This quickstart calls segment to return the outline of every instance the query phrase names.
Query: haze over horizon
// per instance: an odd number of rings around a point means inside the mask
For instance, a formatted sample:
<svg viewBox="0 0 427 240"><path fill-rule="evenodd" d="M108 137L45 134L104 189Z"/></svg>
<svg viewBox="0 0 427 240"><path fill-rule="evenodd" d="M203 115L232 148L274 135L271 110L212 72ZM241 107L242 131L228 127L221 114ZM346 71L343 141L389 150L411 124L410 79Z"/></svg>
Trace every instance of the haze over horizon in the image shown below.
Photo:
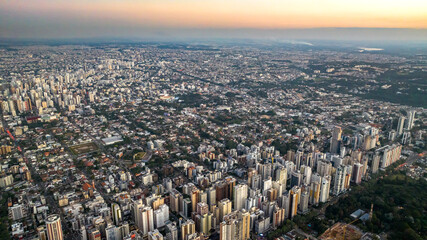
<svg viewBox="0 0 427 240"><path fill-rule="evenodd" d="M23 39L56 39L79 38L98 38L102 37L119 38L171 39L180 38L232 38L305 39L321 39L356 40L427 41L427 1L417 0L372 1L304 0L300 1L278 0L235 0L231 1L219 0L184 0L180 1L172 0L78 0L74 1L56 0L20 0L14 1L0 0L0 38Z"/></svg>

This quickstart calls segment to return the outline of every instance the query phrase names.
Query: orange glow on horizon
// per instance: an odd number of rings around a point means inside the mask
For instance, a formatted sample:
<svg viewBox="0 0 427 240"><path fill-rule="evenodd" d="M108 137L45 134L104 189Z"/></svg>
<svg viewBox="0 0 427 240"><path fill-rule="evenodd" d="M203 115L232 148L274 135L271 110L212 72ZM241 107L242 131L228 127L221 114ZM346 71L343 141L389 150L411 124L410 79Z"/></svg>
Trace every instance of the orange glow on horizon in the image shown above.
<svg viewBox="0 0 427 240"><path fill-rule="evenodd" d="M78 0L72 1L56 0L8 1L0 0L2 7L10 12L40 16L49 16L53 18L82 19L89 21L103 21L142 27L167 27L212 28L308 28L325 27L356 27L379 28L427 28L427 1L418 0L396 1L376 0L372 1L364 0L357 1L319 0L303 0L299 1L277 0L180 0L104 0Z"/></svg>

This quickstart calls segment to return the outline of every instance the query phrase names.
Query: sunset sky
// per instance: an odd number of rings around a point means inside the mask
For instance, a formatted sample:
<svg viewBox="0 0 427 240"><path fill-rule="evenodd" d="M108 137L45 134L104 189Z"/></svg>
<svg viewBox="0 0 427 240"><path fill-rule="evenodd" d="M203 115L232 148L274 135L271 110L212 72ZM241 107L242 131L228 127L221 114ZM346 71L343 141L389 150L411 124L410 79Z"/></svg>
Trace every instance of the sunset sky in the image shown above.
<svg viewBox="0 0 427 240"><path fill-rule="evenodd" d="M165 34L182 29L221 29L228 31L235 29L258 29L262 30L281 29L336 28L405 28L416 29L424 34L427 27L427 0L293 0L121 0L0 0L0 38L38 38L99 37L103 36L120 37L124 35L139 36L158 34Z"/></svg>

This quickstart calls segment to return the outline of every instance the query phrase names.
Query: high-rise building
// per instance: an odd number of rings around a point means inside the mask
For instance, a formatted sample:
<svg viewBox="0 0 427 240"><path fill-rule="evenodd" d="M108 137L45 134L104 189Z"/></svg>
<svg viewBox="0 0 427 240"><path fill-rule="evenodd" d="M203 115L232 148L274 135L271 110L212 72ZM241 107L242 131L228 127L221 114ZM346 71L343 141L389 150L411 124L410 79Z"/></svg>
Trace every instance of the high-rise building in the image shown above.
<svg viewBox="0 0 427 240"><path fill-rule="evenodd" d="M298 186L300 186L302 181L302 176L300 171L298 170L293 172L292 171L291 178L291 187Z"/></svg>
<svg viewBox="0 0 427 240"><path fill-rule="evenodd" d="M178 240L178 229L175 222L172 222L166 225L166 239L171 240Z"/></svg>
<svg viewBox="0 0 427 240"><path fill-rule="evenodd" d="M212 228L213 214L211 213L206 213L202 215L197 214L195 217L196 225L196 230L198 230L198 232L202 233L207 236Z"/></svg>
<svg viewBox="0 0 427 240"><path fill-rule="evenodd" d="M411 132L406 130L405 132L404 130L404 134L403 132L401 143L405 145L406 144L410 143L411 137Z"/></svg>
<svg viewBox="0 0 427 240"><path fill-rule="evenodd" d="M301 193L300 200L299 208L300 212L304 214L305 213L308 211L309 195L309 193L305 191L306 192Z"/></svg>
<svg viewBox="0 0 427 240"><path fill-rule="evenodd" d="M154 217L155 227L158 228L165 226L165 224L169 219L169 207L165 204L161 205L160 206L157 210L154 211Z"/></svg>
<svg viewBox="0 0 427 240"><path fill-rule="evenodd" d="M311 167L310 167L306 165L302 165L300 170L302 175L302 179L301 183L305 185L309 185L311 181L312 170Z"/></svg>
<svg viewBox="0 0 427 240"><path fill-rule="evenodd" d="M300 167L303 163L304 152L300 150L298 150L295 155L295 165L297 169L300 169Z"/></svg>
<svg viewBox="0 0 427 240"><path fill-rule="evenodd" d="M283 224L285 219L285 209L281 208L276 208L273 213L273 227L277 227Z"/></svg>
<svg viewBox="0 0 427 240"><path fill-rule="evenodd" d="M232 199L233 195L234 186L236 185L236 179L235 179L231 177L227 177L222 181L216 184L216 201L219 201L225 198Z"/></svg>
<svg viewBox="0 0 427 240"><path fill-rule="evenodd" d="M6 101L2 101L2 109L3 113L9 113L10 112L8 102Z"/></svg>
<svg viewBox="0 0 427 240"><path fill-rule="evenodd" d="M317 164L317 173L322 177L330 175L332 170L332 164L330 162L322 161L318 161Z"/></svg>
<svg viewBox="0 0 427 240"><path fill-rule="evenodd" d="M154 230L154 224L153 209L149 206L143 206L136 209L136 213L135 222L138 228L143 234L145 237L149 232Z"/></svg>
<svg viewBox="0 0 427 240"><path fill-rule="evenodd" d="M275 172L275 176L274 180L279 182L279 183L284 185L285 186L286 186L287 180L287 169L282 166L277 168L276 168Z"/></svg>
<svg viewBox="0 0 427 240"><path fill-rule="evenodd" d="M120 225L120 224L122 220L122 215L120 207L117 203L112 203L111 207L112 213L112 215L113 221L116 226Z"/></svg>
<svg viewBox="0 0 427 240"><path fill-rule="evenodd" d="M181 227L181 238L182 240L186 239L186 236L195 233L195 222L192 220L188 220L182 224Z"/></svg>
<svg viewBox="0 0 427 240"><path fill-rule="evenodd" d="M334 195L338 195L346 190L348 185L349 185L349 178L351 175L350 171L349 173L348 170L349 169L347 166L341 165L343 166L338 167L335 174L334 184L333 193ZM351 170L351 165L350 168Z"/></svg>
<svg viewBox="0 0 427 240"><path fill-rule="evenodd" d="M272 163L260 164L261 163L257 164L257 169L263 180L264 179L269 179L267 178L272 177Z"/></svg>
<svg viewBox="0 0 427 240"><path fill-rule="evenodd" d="M109 224L105 229L106 240L119 240L121 239L121 235L120 228L113 225Z"/></svg>
<svg viewBox="0 0 427 240"><path fill-rule="evenodd" d="M294 161L295 157L295 152L292 150L288 150L287 155L286 154L287 161L292 162Z"/></svg>
<svg viewBox="0 0 427 240"><path fill-rule="evenodd" d="M3 188L8 186L12 184L14 179L13 176L14 175L6 175L8 176L0 177L0 187L2 187Z"/></svg>
<svg viewBox="0 0 427 240"><path fill-rule="evenodd" d="M286 189L286 185L283 184L278 181L274 181L276 182L273 182L273 189L276 190L277 194L277 196L281 196ZM272 190L271 188L270 190Z"/></svg>
<svg viewBox="0 0 427 240"><path fill-rule="evenodd" d="M285 219L289 218L290 214L290 192L288 191L281 196L280 197L278 203L279 201L279 206L285 210Z"/></svg>
<svg viewBox="0 0 427 240"><path fill-rule="evenodd" d="M397 132L395 130L391 130L389 133L388 138L388 140L393 141L395 140L397 136Z"/></svg>
<svg viewBox="0 0 427 240"><path fill-rule="evenodd" d="M208 202L207 199L207 192L203 191L200 191L199 194L198 201L201 202L207 203Z"/></svg>
<svg viewBox="0 0 427 240"><path fill-rule="evenodd" d="M343 158L337 155L333 156L332 157L332 161L335 168L336 168L340 167L344 160Z"/></svg>
<svg viewBox="0 0 427 240"><path fill-rule="evenodd" d="M363 148L365 151L372 149L371 148L372 143L371 145L372 137L370 135L367 135L364 137Z"/></svg>
<svg viewBox="0 0 427 240"><path fill-rule="evenodd" d="M166 191L170 192L172 189L172 180L169 178L164 178L163 180L163 184L166 189ZM170 168L163 168L167 170L168 169Z"/></svg>
<svg viewBox="0 0 427 240"><path fill-rule="evenodd" d="M381 167L381 168L385 168L392 164L398 160L400 159L401 153L402 145L398 144L394 144L391 146L387 145L379 149L377 149L378 152L382 152Z"/></svg>
<svg viewBox="0 0 427 240"><path fill-rule="evenodd" d="M234 220L230 220L228 221L222 221L220 224L220 230L219 232L220 236L220 240L232 240L235 238L236 226Z"/></svg>
<svg viewBox="0 0 427 240"><path fill-rule="evenodd" d="M209 207L206 203L202 202L199 202L197 205L196 213L200 215L203 215L209 213Z"/></svg>
<svg viewBox="0 0 427 240"><path fill-rule="evenodd" d="M244 208L246 199L247 199L248 195L248 186L244 184L239 184L234 187L234 195L233 199L234 207L235 210L240 210Z"/></svg>
<svg viewBox="0 0 427 240"><path fill-rule="evenodd" d="M401 116L398 121L397 130L398 135L401 135L403 132L406 118L403 116Z"/></svg>
<svg viewBox="0 0 427 240"><path fill-rule="evenodd" d="M224 217L224 221L220 222L220 240L245 240L250 238L250 222L251 220L249 212L243 209L242 211L236 211L229 214Z"/></svg>
<svg viewBox="0 0 427 240"><path fill-rule="evenodd" d="M273 188L269 189L266 193L267 197L269 201L276 201L278 195L277 193L277 189Z"/></svg>
<svg viewBox="0 0 427 240"><path fill-rule="evenodd" d="M140 209L144 206L141 199L135 201L133 201L131 205L131 209L132 217L134 221L136 226L140 229L142 229L142 216L140 213Z"/></svg>
<svg viewBox="0 0 427 240"><path fill-rule="evenodd" d="M160 233L158 229L156 229L154 230L149 232L148 235L148 240L162 240L164 239L162 234Z"/></svg>
<svg viewBox="0 0 427 240"><path fill-rule="evenodd" d="M323 203L328 201L329 197L330 187L331 177L329 176L325 176L327 177L323 177L322 179L320 191L320 197L319 201Z"/></svg>
<svg viewBox="0 0 427 240"><path fill-rule="evenodd" d="M314 153L312 152L310 152L306 154L305 158L304 165L309 166L311 168L313 168L315 164L315 162Z"/></svg>
<svg viewBox="0 0 427 240"><path fill-rule="evenodd" d="M125 223L124 221L120 227L120 238L118 239L122 239L129 234L130 231L128 222L125 221Z"/></svg>
<svg viewBox="0 0 427 240"><path fill-rule="evenodd" d="M45 228L43 226L39 226L37 229L37 235L39 240L47 240L47 237Z"/></svg>
<svg viewBox="0 0 427 240"><path fill-rule="evenodd" d="M315 181L313 180L310 185L310 190L309 194L310 198L310 203L313 205L318 205L318 204L320 200L321 185L320 180L321 182L321 176L320 179L317 181Z"/></svg>
<svg viewBox="0 0 427 240"><path fill-rule="evenodd" d="M411 130L413 128L416 112L415 110L410 110L408 111L407 112L407 121L406 128L407 130Z"/></svg>
<svg viewBox="0 0 427 240"><path fill-rule="evenodd" d="M12 218L14 221L22 219L24 216L23 206L20 204L15 204L15 205L9 208L9 214Z"/></svg>
<svg viewBox="0 0 427 240"><path fill-rule="evenodd" d="M206 190L207 194L207 201L208 205L211 205L216 204L216 188L214 187L210 187L210 188Z"/></svg>
<svg viewBox="0 0 427 240"><path fill-rule="evenodd" d="M361 182L363 170L363 165L359 163L355 163L353 166L352 181L357 184L360 184Z"/></svg>
<svg viewBox="0 0 427 240"><path fill-rule="evenodd" d="M341 137L342 131L341 127L337 126L335 126L333 130L331 142L330 151L332 153L339 153L340 147Z"/></svg>
<svg viewBox="0 0 427 240"><path fill-rule="evenodd" d="M289 210L290 208L289 214L290 218L293 218L296 214L297 216L298 206L300 202L301 190L302 189L297 186L294 186L289 192Z"/></svg>
<svg viewBox="0 0 427 240"><path fill-rule="evenodd" d="M220 217L219 221L222 221L223 217L228 214L231 213L232 207L232 202L228 199L226 198L218 202L219 213L219 217Z"/></svg>
<svg viewBox="0 0 427 240"><path fill-rule="evenodd" d="M175 189L172 189L169 196L170 196L170 207L171 211L178 213L179 212L183 210L180 207L183 200L183 196L180 192Z"/></svg>
<svg viewBox="0 0 427 240"><path fill-rule="evenodd" d="M61 220L59 215L54 214L47 217L46 221L46 225L48 240L63 240L63 233L61 224Z"/></svg>
<svg viewBox="0 0 427 240"><path fill-rule="evenodd" d="M263 180L262 181L262 192L265 193L270 189L272 188L272 181L271 176L270 178Z"/></svg>
<svg viewBox="0 0 427 240"><path fill-rule="evenodd" d="M153 214L153 210L151 207L147 206L143 208L141 212L142 214L143 223L143 227L142 231L144 235L148 233L149 232L154 230L154 223Z"/></svg>
<svg viewBox="0 0 427 240"><path fill-rule="evenodd" d="M155 210L159 209L159 207L165 203L164 198L159 196L160 195L156 195L155 197L150 204L148 202L147 204L151 206L152 206L153 210Z"/></svg>
<svg viewBox="0 0 427 240"><path fill-rule="evenodd" d="M87 240L87 232L85 226L81 226L79 233L79 236L81 240Z"/></svg>
<svg viewBox="0 0 427 240"><path fill-rule="evenodd" d="M189 198L185 198L184 200L183 198L182 205L181 210L182 208L181 214L186 217L190 217L191 215L191 200Z"/></svg>
<svg viewBox="0 0 427 240"><path fill-rule="evenodd" d="M260 217L254 221L254 227L255 233L259 234L264 233L270 228L270 217Z"/></svg>
<svg viewBox="0 0 427 240"><path fill-rule="evenodd" d="M195 212L196 210L197 205L199 198L199 189L195 188L191 191L190 195L191 201L191 212Z"/></svg>
<svg viewBox="0 0 427 240"><path fill-rule="evenodd" d="M375 154L372 159L371 169L372 173L377 173L379 168L379 164L381 159L381 157L379 153L380 152L375 152Z"/></svg>
<svg viewBox="0 0 427 240"><path fill-rule="evenodd" d="M95 229L92 229L88 232L89 240L101 240L101 233L98 229L94 228Z"/></svg>
<svg viewBox="0 0 427 240"><path fill-rule="evenodd" d="M243 240L249 239L250 237L250 213L245 210L240 210L238 214L239 224L238 228L239 230L239 234L238 239Z"/></svg>

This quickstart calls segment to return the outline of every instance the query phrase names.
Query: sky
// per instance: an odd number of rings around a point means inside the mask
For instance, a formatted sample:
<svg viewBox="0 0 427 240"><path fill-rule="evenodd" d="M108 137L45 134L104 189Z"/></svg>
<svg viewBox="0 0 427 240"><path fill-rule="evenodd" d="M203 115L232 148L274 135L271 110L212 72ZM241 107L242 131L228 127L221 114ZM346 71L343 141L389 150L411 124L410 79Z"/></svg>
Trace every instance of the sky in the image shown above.
<svg viewBox="0 0 427 240"><path fill-rule="evenodd" d="M106 37L126 38L139 37L168 38L189 36L194 37L237 37L241 36L252 37L260 36L278 38L285 36L292 38L305 38L310 37L327 38L327 34L317 29L329 29L329 37L365 38L370 38L427 40L427 0L421 0L0 0L0 38L83 38ZM379 36L378 28L387 34ZM354 29L351 34L348 29Z"/></svg>

